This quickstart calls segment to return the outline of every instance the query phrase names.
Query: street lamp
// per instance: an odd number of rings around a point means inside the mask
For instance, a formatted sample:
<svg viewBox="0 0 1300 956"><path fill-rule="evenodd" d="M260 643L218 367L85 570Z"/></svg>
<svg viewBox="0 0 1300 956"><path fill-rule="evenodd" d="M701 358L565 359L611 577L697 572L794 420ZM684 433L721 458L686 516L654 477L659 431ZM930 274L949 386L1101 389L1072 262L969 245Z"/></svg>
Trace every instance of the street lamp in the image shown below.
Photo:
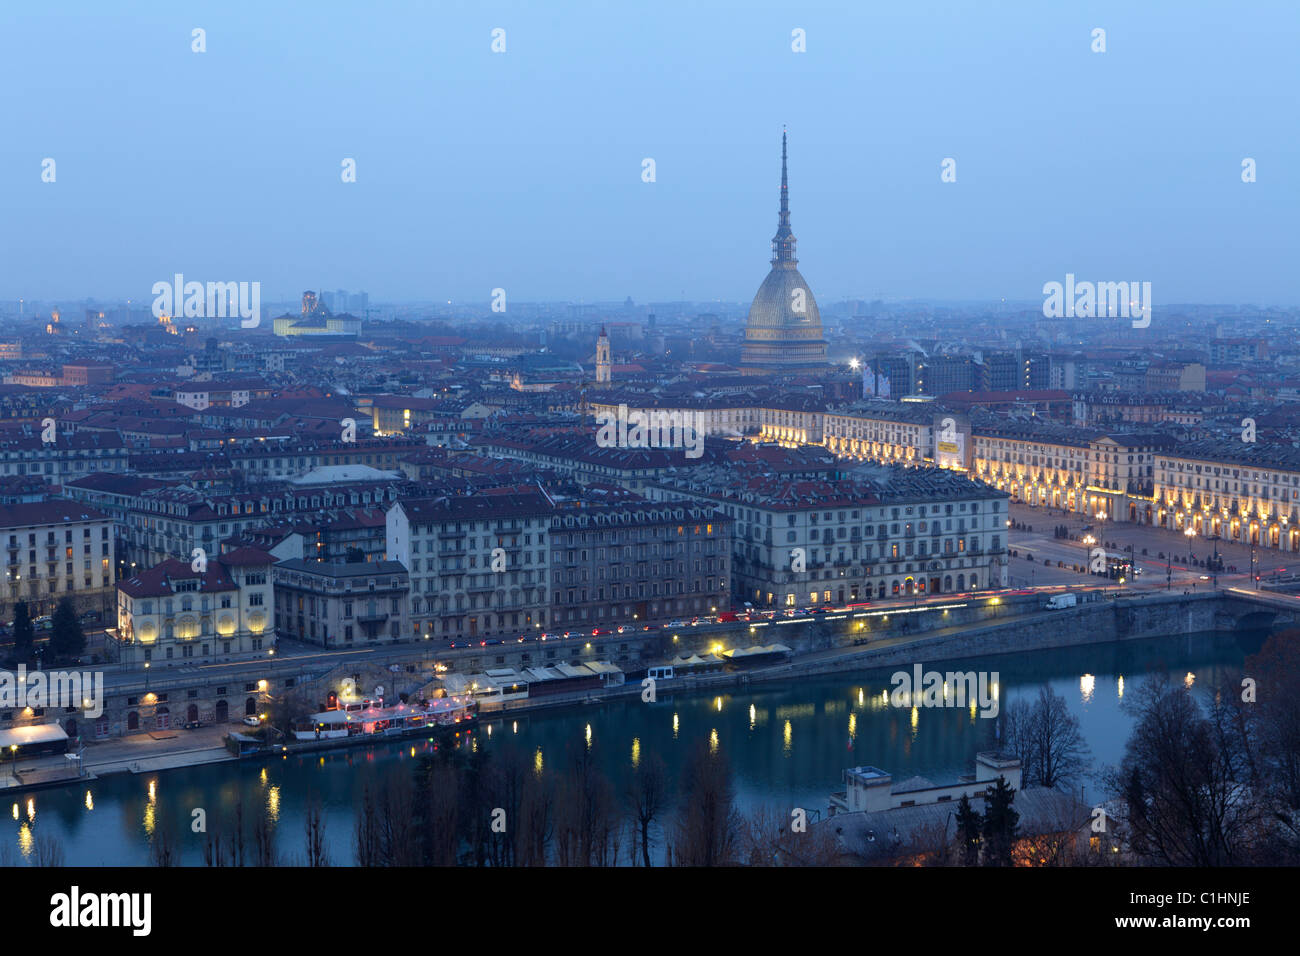
<svg viewBox="0 0 1300 956"><path fill-rule="evenodd" d="M144 662L144 667L146 678L146 694L149 690L149 673L151 665L149 661Z"/></svg>
<svg viewBox="0 0 1300 956"><path fill-rule="evenodd" d="M1216 533L1211 540L1214 542L1214 550L1212 560L1212 587L1217 590L1217 575L1219 567L1219 560L1217 548L1217 543L1220 536Z"/></svg>
<svg viewBox="0 0 1300 956"><path fill-rule="evenodd" d="M16 769L16 756L19 745L13 744L10 748L13 762L12 767L12 774L16 782L18 779Z"/></svg>

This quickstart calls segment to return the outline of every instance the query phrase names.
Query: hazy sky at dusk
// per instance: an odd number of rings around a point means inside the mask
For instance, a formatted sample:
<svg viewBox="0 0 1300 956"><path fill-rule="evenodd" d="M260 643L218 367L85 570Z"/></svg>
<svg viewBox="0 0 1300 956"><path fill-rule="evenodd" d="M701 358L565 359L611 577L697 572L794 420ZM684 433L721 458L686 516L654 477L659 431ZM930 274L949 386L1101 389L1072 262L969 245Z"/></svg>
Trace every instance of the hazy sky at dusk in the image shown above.
<svg viewBox="0 0 1300 956"><path fill-rule="evenodd" d="M485 300L498 285L513 299L750 299L766 272L777 213L781 124L789 124L792 221L803 274L822 303L848 296L1042 301L1042 283L1065 278L1152 281L1154 302L1300 304L1300 73L1300 3L1132 3L969 2L715 3L432 2L10 3L0 7L0 298L151 297L151 284L179 272L196 281L260 280L265 301L320 287L370 291L372 300ZM944 157L957 159L957 183L939 182ZM1242 158L1258 161L1258 183L1241 182ZM191 53L191 28L206 29L207 53ZM357 183L339 181L343 158L356 158ZM507 53L490 52L492 28L506 29ZM1106 28L1107 53L1091 52L1092 28ZM42 158L57 160L57 182L41 183ZM642 158L656 159L657 183L641 182ZM807 31L807 53L790 52L793 28Z"/></svg>

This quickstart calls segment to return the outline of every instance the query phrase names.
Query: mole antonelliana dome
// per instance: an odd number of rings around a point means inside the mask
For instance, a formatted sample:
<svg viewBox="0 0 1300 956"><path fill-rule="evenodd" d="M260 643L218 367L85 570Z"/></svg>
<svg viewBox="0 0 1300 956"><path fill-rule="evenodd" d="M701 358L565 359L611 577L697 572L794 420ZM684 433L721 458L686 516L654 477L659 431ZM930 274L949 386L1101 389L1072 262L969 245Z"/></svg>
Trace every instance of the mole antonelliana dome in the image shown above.
<svg viewBox="0 0 1300 956"><path fill-rule="evenodd" d="M772 241L773 256L770 271L758 290L749 311L741 364L747 374L761 374L787 371L818 370L826 367L826 348L819 311L811 290L798 269L795 253L796 241L790 226L787 175L787 140L783 131L780 208L777 232Z"/></svg>

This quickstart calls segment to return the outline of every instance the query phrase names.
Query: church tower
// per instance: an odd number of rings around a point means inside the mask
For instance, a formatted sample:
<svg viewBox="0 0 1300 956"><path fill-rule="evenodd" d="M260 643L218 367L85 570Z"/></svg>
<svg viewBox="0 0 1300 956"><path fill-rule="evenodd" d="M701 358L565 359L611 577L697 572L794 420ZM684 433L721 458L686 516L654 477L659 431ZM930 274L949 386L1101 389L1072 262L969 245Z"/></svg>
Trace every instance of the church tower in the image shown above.
<svg viewBox="0 0 1300 956"><path fill-rule="evenodd" d="M612 380L612 371L610 341L605 328L603 327L597 341L596 352L596 385L601 386L609 386Z"/></svg>

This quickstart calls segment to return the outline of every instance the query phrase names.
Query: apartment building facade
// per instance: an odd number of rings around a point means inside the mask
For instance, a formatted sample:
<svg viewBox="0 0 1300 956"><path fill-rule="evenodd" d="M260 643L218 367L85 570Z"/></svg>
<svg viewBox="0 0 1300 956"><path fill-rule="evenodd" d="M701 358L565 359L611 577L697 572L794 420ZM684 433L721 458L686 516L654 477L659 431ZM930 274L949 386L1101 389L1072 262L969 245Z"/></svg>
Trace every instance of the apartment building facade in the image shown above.
<svg viewBox="0 0 1300 956"><path fill-rule="evenodd" d="M33 616L50 613L60 598L70 597L80 611L106 610L112 607L114 573L116 558L113 520L112 516L79 502L60 499L0 506L0 538L7 558L4 590L0 602L4 614L12 615L13 605L21 600L27 602Z"/></svg>
<svg viewBox="0 0 1300 956"><path fill-rule="evenodd" d="M561 630L603 627L709 615L731 607L730 580L733 519L704 503L678 500L599 507L567 508L553 516L550 529L552 610L554 627Z"/></svg>
<svg viewBox="0 0 1300 956"><path fill-rule="evenodd" d="M278 636L288 637L329 648L342 649L411 640L414 636L409 624L410 582L406 568L398 561L347 562L292 559L277 563L273 569L276 632Z"/></svg>
<svg viewBox="0 0 1300 956"><path fill-rule="evenodd" d="M273 601L272 556L255 548L243 548L199 562L168 559L117 584L117 627L108 629L110 654L126 666L151 668L263 657L274 650L276 633L272 616Z"/></svg>
<svg viewBox="0 0 1300 956"><path fill-rule="evenodd" d="M510 492L404 499L393 505L387 512L387 557L408 569L410 584L410 635L452 641L511 635L527 630L544 629L549 623L549 535L554 503L538 488Z"/></svg>
<svg viewBox="0 0 1300 956"><path fill-rule="evenodd" d="M833 481L792 481L760 475L737 481L735 474L720 471L668 480L652 489L652 497L683 497L710 504L735 520L732 575L735 600L761 607L812 607L915 594L950 593L1007 585L1006 523L1008 494L945 469L874 468L870 474Z"/></svg>

